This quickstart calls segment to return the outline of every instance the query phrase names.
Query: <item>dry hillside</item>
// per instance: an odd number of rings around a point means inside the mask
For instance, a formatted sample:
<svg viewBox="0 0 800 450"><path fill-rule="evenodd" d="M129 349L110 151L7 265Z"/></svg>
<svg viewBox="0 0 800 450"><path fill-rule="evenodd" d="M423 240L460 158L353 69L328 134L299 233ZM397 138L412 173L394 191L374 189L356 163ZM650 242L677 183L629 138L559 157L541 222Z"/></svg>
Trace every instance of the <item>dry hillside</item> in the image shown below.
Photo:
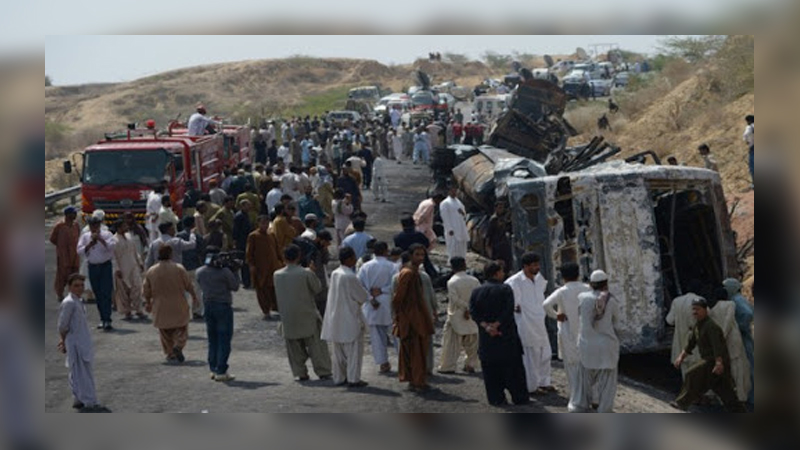
<svg viewBox="0 0 800 450"><path fill-rule="evenodd" d="M745 125L743 117L754 112L754 94L750 93L735 99L726 100L717 93L714 85L702 70L686 77L685 81L676 84L674 88L650 89L633 95L646 96L656 92L663 93L644 108L637 109L636 98L617 98L622 109L620 113L609 116L613 130L602 133L609 141L617 144L623 149L622 158L646 150L653 150L663 159L673 155L683 164L698 167L704 166L696 150L699 144L708 143L718 163L727 199L731 207L737 205L731 220L741 246L754 237L754 192L749 192L750 178L747 162L747 150L742 140ZM574 141L583 143L598 133L596 122L608 110L605 102L574 104L566 117L583 133ZM747 257L745 280L749 286L754 278L754 252Z"/></svg>
<svg viewBox="0 0 800 450"><path fill-rule="evenodd" d="M185 120L198 102L206 103L210 113L237 123L246 123L248 119L256 121L260 118L307 114L320 114L326 110L344 107L348 89L363 85L378 85L396 92L415 84L414 70L421 69L429 73L435 83L452 80L462 85L472 86L484 79L499 74L480 62L454 64L421 60L409 65L387 66L371 60L331 59L295 57L289 59L248 61L201 66L172 71L129 82L114 84L99 84L45 88L46 154L47 190L60 188L77 183L74 178L61 174L60 159L101 138L104 132L122 129L128 123L154 119L162 126L180 113Z"/></svg>
<svg viewBox="0 0 800 450"><path fill-rule="evenodd" d="M435 83L452 80L469 86L494 73L481 62L472 62L462 65L421 61L405 66L386 66L372 60L324 59L296 57L282 60L263 60L209 65L177 70L125 83L45 88L45 117L48 122L59 124L71 135L85 131L96 132L122 127L125 123L153 118L163 123L178 114L189 115L197 102L204 102L211 113L236 120L286 114L315 114L337 105L344 106L347 90L362 85L378 85L395 90L414 85L413 70L420 68L430 73Z"/></svg>

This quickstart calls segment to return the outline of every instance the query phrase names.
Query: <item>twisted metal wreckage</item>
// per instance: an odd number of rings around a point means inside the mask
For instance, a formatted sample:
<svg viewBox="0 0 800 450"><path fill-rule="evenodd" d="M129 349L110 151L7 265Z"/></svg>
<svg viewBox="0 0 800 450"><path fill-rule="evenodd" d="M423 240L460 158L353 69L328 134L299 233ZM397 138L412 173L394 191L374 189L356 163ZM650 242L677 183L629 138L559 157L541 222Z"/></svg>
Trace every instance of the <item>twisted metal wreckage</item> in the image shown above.
<svg viewBox="0 0 800 450"><path fill-rule="evenodd" d="M493 145L482 147L456 146L435 151L433 166L437 188L452 182L457 183L467 209L473 249L486 256L488 223L498 201L510 205L510 233L516 261L525 252L534 251L542 255L542 274L549 280L548 293L563 283L558 268L569 261L579 264L584 281L595 269L603 269L611 275L610 291L622 303L621 342L626 353L640 353L662 349L671 342L671 332L664 320L673 298L685 294L687 286L694 280L709 286L720 286L725 278L738 275L736 248L719 174L705 169L637 164L609 160L621 151L598 136L585 146L567 147L568 138L577 134L563 117L567 101L564 91L548 81L530 80L518 86L507 113L494 125L489 142Z"/></svg>

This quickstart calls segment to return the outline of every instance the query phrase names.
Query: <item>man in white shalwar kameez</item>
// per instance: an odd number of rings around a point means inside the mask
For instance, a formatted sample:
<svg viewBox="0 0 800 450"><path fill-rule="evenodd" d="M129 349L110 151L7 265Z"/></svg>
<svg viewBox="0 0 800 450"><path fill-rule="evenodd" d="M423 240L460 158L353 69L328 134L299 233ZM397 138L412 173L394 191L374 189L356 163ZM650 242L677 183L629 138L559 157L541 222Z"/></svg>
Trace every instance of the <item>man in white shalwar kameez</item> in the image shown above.
<svg viewBox="0 0 800 450"><path fill-rule="evenodd" d="M551 369L552 349L545 324L546 316L544 308L545 292L547 285L547 281L541 274L541 260L538 254L529 253L522 256L521 262L523 269L515 275L508 279L505 283L513 289L515 298L515 319L524 350L523 361L526 371L527 385L531 395L542 395L556 391L552 386L551 375Z"/></svg>
<svg viewBox="0 0 800 450"><path fill-rule="evenodd" d="M617 387L618 369L620 345L616 330L619 317L619 303L608 291L608 276L602 271L595 271L590 280L593 291L579 295L580 329L578 343L580 354L584 381L577 412L589 412L592 397L596 394L598 398L598 413L613 413Z"/></svg>
<svg viewBox="0 0 800 450"><path fill-rule="evenodd" d="M373 183L372 188L375 200L385 203L388 197L388 182L386 170L386 161L383 157L378 156L373 163Z"/></svg>
<svg viewBox="0 0 800 450"><path fill-rule="evenodd" d="M577 412L579 400L576 394L582 391L579 387L583 382L582 377L580 355L578 348L579 321L579 295L592 291L586 284L579 282L580 270L578 265L574 263L569 263L560 268L565 285L557 290L545 300L544 307L546 314L553 319L558 320L558 340L559 354L564 363L570 393L568 408L569 412Z"/></svg>
<svg viewBox="0 0 800 450"><path fill-rule="evenodd" d="M391 146L392 151L392 155L391 159L397 160L398 162L406 160L403 149L403 140L402 136L398 132L393 130L389 138Z"/></svg>
<svg viewBox="0 0 800 450"><path fill-rule="evenodd" d="M69 370L69 381L75 400L73 407L79 410L96 408L98 406L93 372L94 350L88 323L86 310L82 298L85 287L85 276L73 274L68 279L68 285L69 293L61 303L58 322L58 328L61 339L58 349L67 356L66 366Z"/></svg>
<svg viewBox="0 0 800 450"><path fill-rule="evenodd" d="M140 320L147 318L142 308L142 292L144 263L137 247L138 238L129 233L129 225L125 222L118 222L116 235L117 243L114 250L115 278L116 282L115 297L118 312L124 316L125 320L131 320L134 312Z"/></svg>
<svg viewBox="0 0 800 450"><path fill-rule="evenodd" d="M440 213L444 227L448 258L448 260L458 257L466 258L469 242L469 235L466 222L466 209L462 202L457 198L458 188L454 186L450 188L449 197L440 204Z"/></svg>
<svg viewBox="0 0 800 450"><path fill-rule="evenodd" d="M474 373L478 365L478 325L471 317L469 312L472 293L480 286L480 281L466 273L467 266L464 258L454 258L450 263L454 273L447 285L449 302L447 319L443 330L442 351L439 372L445 374L453 374L456 370L460 352L462 348L466 354L464 373Z"/></svg>
<svg viewBox="0 0 800 450"><path fill-rule="evenodd" d="M353 250L348 247L340 251L340 258L341 266L332 273L328 294L327 305L321 333L321 339L333 345L332 371L334 383L338 386L347 385L351 388L362 388L368 385L361 380L363 360L366 323L361 309L368 299L368 294L359 281L354 270L357 259Z"/></svg>
<svg viewBox="0 0 800 450"><path fill-rule="evenodd" d="M730 370L735 385L737 396L740 402L746 403L748 399L748 395L751 389L751 377L749 363L746 355L745 346L735 318L736 306L733 301L720 301L710 310L709 315L712 320L719 325L724 334L728 349L730 360ZM683 333L687 335L690 333Z"/></svg>
<svg viewBox="0 0 800 450"><path fill-rule="evenodd" d="M149 241L152 242L159 238L160 234L158 230L158 219L162 204L162 200L165 190L163 186L159 186L148 194L146 210L147 214L146 219L146 227L149 233Z"/></svg>
<svg viewBox="0 0 800 450"><path fill-rule="evenodd" d="M380 366L380 373L388 373L391 369L388 354L388 347L394 345L391 335L393 322L391 306L392 280L394 276L398 272L395 264L388 260L388 245L384 242L377 242L374 247L375 258L363 265L358 274L358 279L365 290L370 293L370 299L363 307L363 311L369 331L373 357L376 365Z"/></svg>

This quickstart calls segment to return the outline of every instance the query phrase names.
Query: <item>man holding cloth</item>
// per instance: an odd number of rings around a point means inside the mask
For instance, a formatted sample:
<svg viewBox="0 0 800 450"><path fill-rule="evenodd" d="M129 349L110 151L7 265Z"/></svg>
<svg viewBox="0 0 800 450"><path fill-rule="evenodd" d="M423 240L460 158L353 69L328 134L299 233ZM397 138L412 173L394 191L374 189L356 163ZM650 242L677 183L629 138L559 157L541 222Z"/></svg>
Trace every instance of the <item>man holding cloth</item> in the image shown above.
<svg viewBox="0 0 800 450"><path fill-rule="evenodd" d="M353 250L349 248L342 249L339 255L341 266L332 273L321 337L325 341L332 343L334 348L333 361L333 381L338 386L346 386L356 389L366 387L367 383L361 380L364 350L365 320L361 308L367 302L369 295L357 278L354 269L357 261Z"/></svg>
<svg viewBox="0 0 800 450"><path fill-rule="evenodd" d="M89 221L89 230L82 235L77 245L77 253L86 258L88 265L89 278L96 297L97 306L101 319L101 323L97 328L106 331L113 331L112 322L113 274L113 265L114 251L116 244L116 240L110 232L102 229L103 220L93 216Z"/></svg>
<svg viewBox="0 0 800 450"><path fill-rule="evenodd" d="M523 360L526 370L528 390L531 395L540 396L557 391L551 384L551 365L552 351L545 323L546 316L544 308L545 292L547 285L547 281L541 274L541 260L539 255L532 253L528 253L522 256L521 262L523 269L505 282L513 289L515 301L515 317L519 333L524 349L524 355Z"/></svg>
<svg viewBox="0 0 800 450"><path fill-rule="evenodd" d="M581 412L590 412L591 397L598 396L598 413L613 413L616 394L620 346L616 331L619 315L619 302L609 293L608 284L609 277L605 272L597 270L590 277L592 291L579 295L580 332L578 342L582 367L582 375L584 379L576 411Z"/></svg>

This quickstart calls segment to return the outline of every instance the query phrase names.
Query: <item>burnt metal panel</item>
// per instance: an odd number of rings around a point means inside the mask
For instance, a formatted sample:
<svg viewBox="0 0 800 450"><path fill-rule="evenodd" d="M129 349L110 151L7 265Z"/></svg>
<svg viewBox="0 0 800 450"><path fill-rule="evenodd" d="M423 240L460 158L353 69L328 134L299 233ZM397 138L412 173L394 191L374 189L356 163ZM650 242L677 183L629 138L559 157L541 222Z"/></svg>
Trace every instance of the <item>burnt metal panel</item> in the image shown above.
<svg viewBox="0 0 800 450"><path fill-rule="evenodd" d="M465 205L470 211L491 213L494 209L494 205L499 190L500 196L505 197L505 182L513 177L528 178L541 177L546 175L544 168L533 161L518 156L503 150L490 147L481 147L479 154L472 157L453 169L454 179L465 194Z"/></svg>
<svg viewBox="0 0 800 450"><path fill-rule="evenodd" d="M610 274L610 292L621 302L621 318L618 331L622 347L630 353L659 347L659 334L644 331L663 329L663 303L661 264L657 233L652 203L643 179L621 179L617 184L604 184L598 200L605 257L600 267Z"/></svg>

